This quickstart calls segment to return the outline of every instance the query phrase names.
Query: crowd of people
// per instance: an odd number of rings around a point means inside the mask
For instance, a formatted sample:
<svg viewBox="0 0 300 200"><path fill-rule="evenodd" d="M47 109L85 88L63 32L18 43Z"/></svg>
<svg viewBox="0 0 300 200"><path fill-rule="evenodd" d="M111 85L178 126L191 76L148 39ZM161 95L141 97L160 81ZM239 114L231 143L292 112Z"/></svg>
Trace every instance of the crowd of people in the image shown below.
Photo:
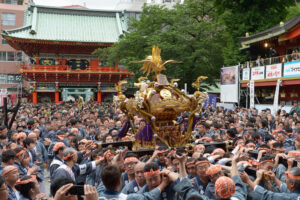
<svg viewBox="0 0 300 200"><path fill-rule="evenodd" d="M209 106L200 113L192 133L191 146L192 150L184 147L171 148L161 142L157 142L151 154L142 156L122 145L121 141L127 141L134 140L134 133L129 129L125 136L120 137L119 133L126 121L126 117L117 106L110 104L100 104L88 103L82 106L72 103L38 105L22 104L10 129L4 125L0 126L0 200L18 200L53 199L57 200L72 199L104 200L111 199L180 200L205 199L230 199L234 200L254 199L269 200L300 199L300 169L297 162L300 161L300 108L296 101L294 107L288 112L281 110L274 114L268 108L259 112L255 109L236 107L232 110L219 107L215 109ZM139 130L145 126L145 121L139 116L134 116L133 125ZM183 123L187 120L188 113L184 113L176 123ZM104 147L103 143L112 143L121 142L118 146L109 145Z"/></svg>
<svg viewBox="0 0 300 200"><path fill-rule="evenodd" d="M258 55L256 60L255 61L255 66L264 66L270 64L274 64L282 62L290 62L300 60L300 55L299 48L289 49L286 55L284 56L280 56L278 52L274 48L270 48L269 51L268 55L265 55L265 59L264 57L263 59L261 55Z"/></svg>

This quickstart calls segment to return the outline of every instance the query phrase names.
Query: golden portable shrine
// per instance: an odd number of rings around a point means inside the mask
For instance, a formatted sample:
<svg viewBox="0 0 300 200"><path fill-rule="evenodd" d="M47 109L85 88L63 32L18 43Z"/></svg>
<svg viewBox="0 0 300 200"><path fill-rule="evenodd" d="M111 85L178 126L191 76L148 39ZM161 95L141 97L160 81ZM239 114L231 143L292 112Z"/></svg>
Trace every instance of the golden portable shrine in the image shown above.
<svg viewBox="0 0 300 200"><path fill-rule="evenodd" d="M203 92L200 92L200 81L208 77L200 76L192 85L198 89L192 96L188 96L185 92L177 88L179 79L172 79L170 83L165 75L161 74L161 71L166 70L165 64L170 63L177 63L177 61L171 60L163 62L160 55L161 50L157 46L153 46L152 51L152 56L149 56L144 60L135 63L144 63L141 69L146 75L147 77L139 77L139 83L134 83L139 89L136 93L134 98L126 98L122 91L125 87L126 81L121 81L116 85L116 89L119 95L114 97L114 101L127 116L127 120L124 126L120 132L118 137L124 137L129 129L130 127L135 135L134 149L153 148L157 142L162 142L171 147L183 146L189 143L192 138L191 134L196 121L196 117L200 117L198 112L202 109L202 104L208 97L207 93ZM137 129L133 125L133 115L137 115L143 118L146 122L144 126ZM187 122L179 123L175 120L184 113L189 113ZM147 78L152 71L154 76L152 81Z"/></svg>

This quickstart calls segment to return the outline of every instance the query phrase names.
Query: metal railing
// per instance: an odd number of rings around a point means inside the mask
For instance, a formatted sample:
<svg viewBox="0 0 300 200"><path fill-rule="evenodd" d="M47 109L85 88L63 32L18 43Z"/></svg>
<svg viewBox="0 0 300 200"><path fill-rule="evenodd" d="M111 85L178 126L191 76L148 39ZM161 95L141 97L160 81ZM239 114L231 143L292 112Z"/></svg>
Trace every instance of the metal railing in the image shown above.
<svg viewBox="0 0 300 200"><path fill-rule="evenodd" d="M291 54L287 54L282 56L266 58L261 58L259 61L258 59L253 61L247 61L246 63L242 64L241 63L241 68L245 68L250 67L250 68L260 66L270 65L275 64L289 62L300 60L300 53L295 53Z"/></svg>

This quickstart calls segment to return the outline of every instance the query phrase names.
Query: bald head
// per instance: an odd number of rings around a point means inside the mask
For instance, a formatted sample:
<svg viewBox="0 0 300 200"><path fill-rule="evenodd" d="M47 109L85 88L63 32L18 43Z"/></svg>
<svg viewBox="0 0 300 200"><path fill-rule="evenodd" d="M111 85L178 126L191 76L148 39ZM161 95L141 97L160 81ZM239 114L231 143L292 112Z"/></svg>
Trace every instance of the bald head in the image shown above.
<svg viewBox="0 0 300 200"><path fill-rule="evenodd" d="M28 134L28 138L30 138L34 140L35 143L37 139L37 134L33 132L32 132Z"/></svg>
<svg viewBox="0 0 300 200"><path fill-rule="evenodd" d="M146 180L144 176L144 171L145 163L143 162L138 162L135 166L134 168L135 176L136 181L140 187L142 187L146 184Z"/></svg>
<svg viewBox="0 0 300 200"><path fill-rule="evenodd" d="M36 135L38 138L40 136L40 132L42 132L38 129L34 129L34 131L33 131Z"/></svg>
<svg viewBox="0 0 300 200"><path fill-rule="evenodd" d="M2 171L2 176L6 176L7 175L11 172L16 171L18 171L17 167L13 166L14 165L10 165L5 167L4 168Z"/></svg>
<svg viewBox="0 0 300 200"><path fill-rule="evenodd" d="M34 129L34 131L32 132L39 133L40 133L40 130L38 129Z"/></svg>
<svg viewBox="0 0 300 200"><path fill-rule="evenodd" d="M139 162L135 165L134 169L136 173L136 171L141 171L142 170L143 172L145 165L145 163L143 162Z"/></svg>
<svg viewBox="0 0 300 200"><path fill-rule="evenodd" d="M78 131L79 132L77 128L72 128L70 131L70 132L75 134L78 135Z"/></svg>
<svg viewBox="0 0 300 200"><path fill-rule="evenodd" d="M4 177L7 184L7 185L12 186L14 185L19 178L19 173L17 167L13 166L14 165L9 165L4 168L2 172L2 176Z"/></svg>

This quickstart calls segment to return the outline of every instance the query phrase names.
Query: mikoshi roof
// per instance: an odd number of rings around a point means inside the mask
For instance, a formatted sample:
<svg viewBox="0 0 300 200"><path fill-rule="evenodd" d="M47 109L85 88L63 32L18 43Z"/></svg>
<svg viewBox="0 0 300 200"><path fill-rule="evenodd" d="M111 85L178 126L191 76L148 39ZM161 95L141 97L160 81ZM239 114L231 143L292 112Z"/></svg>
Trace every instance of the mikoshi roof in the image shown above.
<svg viewBox="0 0 300 200"><path fill-rule="evenodd" d="M256 34L245 37L240 37L238 38L240 41L242 45L247 45L258 42L274 37L279 36L288 32L292 30L300 24L300 15L298 15L298 16L288 21L281 25L276 26L263 31Z"/></svg>
<svg viewBox="0 0 300 200"><path fill-rule="evenodd" d="M31 5L29 4L24 17L24 23L23 27L18 28L11 30L5 30L2 34L5 38L8 37L29 40L57 41L72 42L95 43L113 43L118 41L119 37L127 31L127 20L123 11L111 10L96 10L83 8L65 7L53 7L37 5Z"/></svg>

